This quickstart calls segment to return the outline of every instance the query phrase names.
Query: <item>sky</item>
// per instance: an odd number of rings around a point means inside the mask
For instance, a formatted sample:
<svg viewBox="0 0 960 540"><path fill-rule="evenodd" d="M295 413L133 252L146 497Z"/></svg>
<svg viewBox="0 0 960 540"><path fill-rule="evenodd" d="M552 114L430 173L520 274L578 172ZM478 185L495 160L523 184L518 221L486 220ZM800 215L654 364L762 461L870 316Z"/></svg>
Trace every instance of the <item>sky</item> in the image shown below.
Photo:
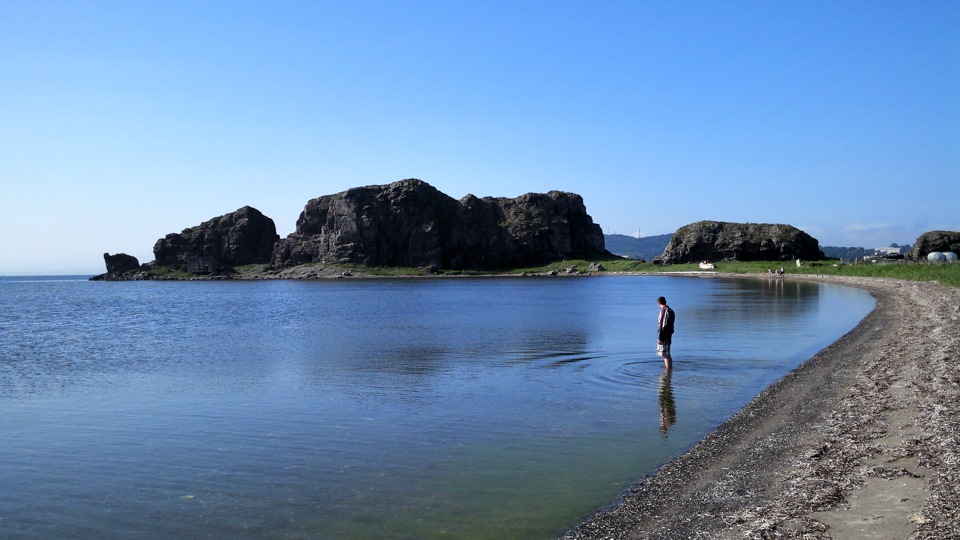
<svg viewBox="0 0 960 540"><path fill-rule="evenodd" d="M508 197L558 190L578 193L605 234L659 235L700 220L789 224L808 232L824 246L874 247L912 243L926 230L960 230L960 1L566 1L562 0L322 1L114 1L0 0L0 274L97 274L105 271L103 253L126 253L148 263L156 240L249 204L273 219L282 238L291 233L307 200L357 187L418 177L450 196Z"/></svg>

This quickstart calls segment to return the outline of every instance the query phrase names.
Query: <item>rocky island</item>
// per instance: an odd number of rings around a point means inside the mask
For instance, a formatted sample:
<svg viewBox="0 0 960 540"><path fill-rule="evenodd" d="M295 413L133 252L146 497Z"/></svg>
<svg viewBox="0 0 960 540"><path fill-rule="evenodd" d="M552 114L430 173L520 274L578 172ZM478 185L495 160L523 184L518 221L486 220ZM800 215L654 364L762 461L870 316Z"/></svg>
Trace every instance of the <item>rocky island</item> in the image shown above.
<svg viewBox="0 0 960 540"><path fill-rule="evenodd" d="M417 178L387 184L358 187L308 200L297 221L294 233L280 239L274 221L250 205L158 239L153 248L155 260L142 265L135 257L122 253L103 253L106 271L92 280L190 279L272 279L342 277L346 265L362 275L378 268L398 268L417 275L465 271L487 273L548 265L552 262L575 259L595 260L587 274L600 268L595 262L619 258L606 250L603 230L588 214L582 196L568 192L528 193L515 198L465 196L458 201ZM701 221L683 226L671 235L663 253L653 258L653 263L663 265L729 261L817 261L826 259L817 239L791 225ZM960 252L960 232L930 231L919 237L907 259L924 260L930 252ZM569 274L581 274L580 270L567 269Z"/></svg>
<svg viewBox="0 0 960 540"><path fill-rule="evenodd" d="M273 220L249 206L159 239L153 249L155 261L141 265L132 255L104 253L107 272L92 279L102 280L155 279L160 268L198 276L228 277L240 266L261 265L256 277L322 276L321 265L356 265L366 267L405 267L427 269L428 273L443 270L492 271L538 265L569 258L603 258L612 256L605 250L602 228L588 214L581 195L566 192L530 193L514 198L465 196L458 201L419 179L408 179L390 184L360 187L310 200L299 217L295 232L280 240ZM294 273L291 269L312 264L310 272Z"/></svg>

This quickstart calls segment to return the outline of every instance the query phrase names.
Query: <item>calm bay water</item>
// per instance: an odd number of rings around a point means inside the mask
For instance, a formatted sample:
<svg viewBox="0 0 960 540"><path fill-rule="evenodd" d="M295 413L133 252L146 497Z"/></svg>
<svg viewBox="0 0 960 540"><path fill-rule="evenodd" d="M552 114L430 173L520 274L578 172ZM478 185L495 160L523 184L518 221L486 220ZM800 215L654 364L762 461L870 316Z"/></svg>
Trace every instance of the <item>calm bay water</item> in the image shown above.
<svg viewBox="0 0 960 540"><path fill-rule="evenodd" d="M873 308L874 300L862 290L807 282L648 276L561 279L507 278L233 282L92 282L59 278L0 278L0 536L24 538L552 538L611 501L627 486L696 442L764 388L852 328ZM677 313L673 372L667 373L655 352L656 296L665 295Z"/></svg>

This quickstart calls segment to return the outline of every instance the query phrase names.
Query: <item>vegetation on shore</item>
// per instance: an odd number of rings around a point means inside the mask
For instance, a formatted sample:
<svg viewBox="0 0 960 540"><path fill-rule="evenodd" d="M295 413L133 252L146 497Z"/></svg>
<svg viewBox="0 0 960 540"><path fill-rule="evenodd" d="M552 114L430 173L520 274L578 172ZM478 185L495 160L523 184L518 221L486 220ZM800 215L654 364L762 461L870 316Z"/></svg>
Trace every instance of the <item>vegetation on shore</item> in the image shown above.
<svg viewBox="0 0 960 540"><path fill-rule="evenodd" d="M715 270L703 271L698 264L682 264L660 265L644 261L624 259L618 257L599 260L564 260L537 267L515 269L503 272L510 275L564 273L573 268L584 272L593 264L600 264L603 269L601 273L621 272L655 274L659 273L708 272L728 274L759 275L770 270L776 271L782 267L786 275L821 275L886 278L916 281L936 281L949 286L960 287L960 263L938 264L905 261L849 264L836 260L804 262L800 268L791 261L717 262ZM442 272L446 274L468 274L465 272ZM487 272L473 272L473 274L484 274Z"/></svg>
<svg viewBox="0 0 960 540"><path fill-rule="evenodd" d="M769 270L777 271L782 266L786 275L820 275L887 278L914 281L936 281L949 286L960 287L960 263L940 264L907 261L845 264L840 261L828 260L804 262L800 268L790 261L718 262L715 269L709 272L728 274L759 275ZM560 261L536 268L517 269L509 273L543 273L562 270L574 266L583 271L593 262L601 264L605 272L657 273L704 272L697 264L685 264L657 265L652 263L618 258L597 261L577 260Z"/></svg>
<svg viewBox="0 0 960 540"><path fill-rule="evenodd" d="M150 267L149 272L161 279L168 279L175 280L190 279L192 275L183 270L179 270L171 267L158 265Z"/></svg>

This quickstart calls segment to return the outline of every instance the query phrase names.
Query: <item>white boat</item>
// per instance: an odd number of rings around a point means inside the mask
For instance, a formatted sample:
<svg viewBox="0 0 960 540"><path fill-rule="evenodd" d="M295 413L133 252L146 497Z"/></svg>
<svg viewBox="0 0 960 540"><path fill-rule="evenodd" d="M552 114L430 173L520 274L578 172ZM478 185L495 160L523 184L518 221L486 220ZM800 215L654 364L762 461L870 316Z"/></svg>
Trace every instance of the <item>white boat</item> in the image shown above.
<svg viewBox="0 0 960 540"><path fill-rule="evenodd" d="M701 261L699 264L699 268L702 269L707 270L711 270L715 269L715 265L712 263L705 261Z"/></svg>

